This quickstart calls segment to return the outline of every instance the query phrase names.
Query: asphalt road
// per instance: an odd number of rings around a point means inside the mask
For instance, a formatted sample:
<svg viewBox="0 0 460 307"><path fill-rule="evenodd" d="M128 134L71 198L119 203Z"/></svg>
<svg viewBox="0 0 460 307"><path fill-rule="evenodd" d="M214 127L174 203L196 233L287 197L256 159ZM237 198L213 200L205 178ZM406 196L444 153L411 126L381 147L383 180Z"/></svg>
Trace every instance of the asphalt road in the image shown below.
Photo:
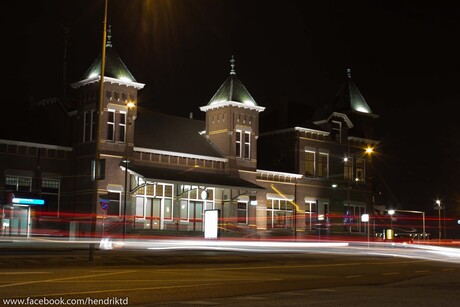
<svg viewBox="0 0 460 307"><path fill-rule="evenodd" d="M38 249L0 249L0 294L2 305L13 306L6 299L40 299L61 303L79 303L75 299L84 299L79 306L109 305L150 306L201 306L210 305L235 306L458 306L458 290L460 286L460 264L456 263L394 256L326 253L303 253L212 251L194 250L180 251L136 250L97 250L94 261L88 261L88 251L80 248ZM38 304L34 300L34 306L46 306Z"/></svg>

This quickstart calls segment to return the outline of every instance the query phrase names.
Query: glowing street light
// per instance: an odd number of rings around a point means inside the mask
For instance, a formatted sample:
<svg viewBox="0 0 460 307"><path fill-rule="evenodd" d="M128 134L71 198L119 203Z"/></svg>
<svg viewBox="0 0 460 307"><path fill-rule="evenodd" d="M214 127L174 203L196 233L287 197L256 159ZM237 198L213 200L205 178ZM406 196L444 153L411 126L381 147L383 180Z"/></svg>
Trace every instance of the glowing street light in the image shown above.
<svg viewBox="0 0 460 307"><path fill-rule="evenodd" d="M439 239L440 242L441 238L441 212L440 214L442 206L441 207L441 202L438 198L436 201L436 202L438 213L438 223Z"/></svg>
<svg viewBox="0 0 460 307"><path fill-rule="evenodd" d="M392 223L393 219L392 215L393 216L395 212L395 210L391 209L392 210L388 210L388 214L390 215L391 228L392 230Z"/></svg>

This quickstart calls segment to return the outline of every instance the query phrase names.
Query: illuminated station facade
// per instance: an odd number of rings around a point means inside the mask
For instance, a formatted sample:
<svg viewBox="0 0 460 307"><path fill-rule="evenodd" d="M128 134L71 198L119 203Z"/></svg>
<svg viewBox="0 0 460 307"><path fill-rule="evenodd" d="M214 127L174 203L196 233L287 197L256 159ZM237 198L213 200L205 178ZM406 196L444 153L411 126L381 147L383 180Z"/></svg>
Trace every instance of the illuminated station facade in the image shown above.
<svg viewBox="0 0 460 307"><path fill-rule="evenodd" d="M138 92L145 86L135 79L113 48L109 38L107 45L99 145L97 141L101 56L94 62L80 81L71 84L75 94L73 99L53 98L42 100L33 106L34 118L43 115L50 126L49 131L29 133L22 136L4 133L0 137L0 166L1 232L2 236L45 235L60 235L75 237L91 236L91 221L97 221L97 235L146 234L190 234L203 235L206 211L218 210L220 236L261 237L268 235L351 234L365 234L369 230L361 219L362 214L372 214L375 190L372 171L372 149L379 143L372 139L373 122L379 116L372 112L348 71L334 101L311 112L295 112L299 120L286 122L289 103L281 104L283 110L269 113L251 95L237 76L233 56L230 61L230 73L212 98L199 109L205 113L205 121L159 113L137 104ZM97 146L100 150L102 170L100 174L92 167ZM261 119L274 124L273 114L284 116L285 124L261 125ZM94 205L94 177L99 175L101 179L97 180L97 203Z"/></svg>

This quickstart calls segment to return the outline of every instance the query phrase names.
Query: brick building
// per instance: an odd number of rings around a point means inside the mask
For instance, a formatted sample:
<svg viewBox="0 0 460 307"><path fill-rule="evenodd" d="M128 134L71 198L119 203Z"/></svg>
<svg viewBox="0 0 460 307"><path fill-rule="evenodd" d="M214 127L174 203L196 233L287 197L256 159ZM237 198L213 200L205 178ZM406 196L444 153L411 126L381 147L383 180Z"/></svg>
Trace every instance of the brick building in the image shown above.
<svg viewBox="0 0 460 307"><path fill-rule="evenodd" d="M282 104L282 110L275 112L282 120L260 116L266 109L257 103L237 76L233 56L230 63L230 73L211 99L199 109L205 113L205 121L157 113L136 104L138 93L145 85L137 81L114 50L109 39L107 45L99 141L100 157L104 162L104 178L97 181L97 198L93 197L95 171L92 167L97 146L98 114L100 87L101 55L90 67L81 80L72 84L75 94L73 99L51 98L22 107L21 111L30 114L26 125L16 122L7 122L0 131L0 187L2 235L55 235L86 236L90 234L92 221L96 220L96 232L115 235L123 232L156 231L203 232L204 212L218 209L222 231L243 236L271 233L312 234L322 231L326 233L366 233L366 227L361 221L361 214L371 212L374 204L373 192L372 155L365 152L379 143L371 138L373 122L378 116L372 112L353 80L349 71L334 101L318 110L303 106L295 112L296 118L291 120L288 113L293 104ZM43 204L26 203L31 199L45 200ZM262 125L261 120L271 123Z"/></svg>

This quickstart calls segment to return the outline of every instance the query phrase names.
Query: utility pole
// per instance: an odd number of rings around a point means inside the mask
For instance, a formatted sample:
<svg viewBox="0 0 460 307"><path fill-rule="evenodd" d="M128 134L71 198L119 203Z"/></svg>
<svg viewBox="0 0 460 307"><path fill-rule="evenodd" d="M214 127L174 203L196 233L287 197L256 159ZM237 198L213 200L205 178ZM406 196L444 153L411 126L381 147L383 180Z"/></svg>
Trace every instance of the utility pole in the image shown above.
<svg viewBox="0 0 460 307"><path fill-rule="evenodd" d="M99 103L97 117L98 117L97 124L96 142L94 171L93 196L91 215L91 236L95 237L96 230L97 216L98 190L98 185L100 166L100 141L102 112L103 108L102 109L104 94L104 76L105 72L106 52L106 39L107 17L108 0L104 0L104 14L103 27L102 50L101 61L100 84ZM89 262L94 260L95 247L95 243L91 241L89 248Z"/></svg>

